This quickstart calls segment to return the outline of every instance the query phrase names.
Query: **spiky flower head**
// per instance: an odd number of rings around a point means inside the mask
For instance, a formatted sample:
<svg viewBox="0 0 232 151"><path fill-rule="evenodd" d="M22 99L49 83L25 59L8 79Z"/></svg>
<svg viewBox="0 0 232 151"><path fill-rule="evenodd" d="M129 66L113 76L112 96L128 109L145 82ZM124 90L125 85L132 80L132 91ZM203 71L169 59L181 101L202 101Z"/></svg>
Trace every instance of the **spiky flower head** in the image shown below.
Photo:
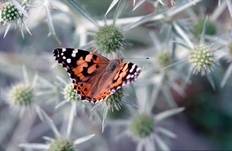
<svg viewBox="0 0 232 151"><path fill-rule="evenodd" d="M129 126L130 132L131 134L134 139L137 140L143 139L148 137L152 135L151 134L154 132L155 124L154 126L154 121L153 117L144 113L140 114L139 114L133 117L130 123L130 128Z"/></svg>
<svg viewBox="0 0 232 151"><path fill-rule="evenodd" d="M50 145L49 150L50 151L75 151L73 148L73 143L68 141L68 140L63 138L59 138L57 139Z"/></svg>
<svg viewBox="0 0 232 151"><path fill-rule="evenodd" d="M105 100L104 99L102 103L106 105L107 107L113 111L114 109L119 110L121 109L123 97L123 89L121 88L122 89L118 89L115 93L111 95L107 98Z"/></svg>
<svg viewBox="0 0 232 151"><path fill-rule="evenodd" d="M69 84L67 84L64 89L63 92L64 98L69 101L75 101L79 100L79 96L78 95L74 89L73 84L71 83Z"/></svg>
<svg viewBox="0 0 232 151"><path fill-rule="evenodd" d="M206 25L205 34L208 35L215 35L217 31L216 30L216 23L212 22L214 21L208 20ZM201 35L205 22L205 18L200 18L196 23L194 26L194 31L197 35Z"/></svg>
<svg viewBox="0 0 232 151"><path fill-rule="evenodd" d="M106 53L114 52L122 47L123 41L124 40L123 35L120 30L116 27L112 25L110 25L106 26L100 27L98 32L97 32L94 40L95 40L96 47L101 51L102 51Z"/></svg>
<svg viewBox="0 0 232 151"><path fill-rule="evenodd" d="M213 53L208 46L204 45L196 45L191 51L189 55L189 61L194 70L193 69L193 73L197 73L196 74L199 72L203 75L209 72L213 71L216 63L216 61L215 57Z"/></svg>
<svg viewBox="0 0 232 151"><path fill-rule="evenodd" d="M159 51L161 52L157 53L156 58L157 62L159 66L159 67L163 68L170 64L171 62L171 53L168 51Z"/></svg>
<svg viewBox="0 0 232 151"><path fill-rule="evenodd" d="M33 88L30 86L28 86L24 84L18 84L16 85L15 85L11 88L9 92L9 96L10 100L13 105L24 106L30 106L33 102L34 97Z"/></svg>
<svg viewBox="0 0 232 151"><path fill-rule="evenodd" d="M9 2L3 4L3 9L1 11L1 17L4 22L8 23L18 19L19 17L19 10L17 9L13 3Z"/></svg>

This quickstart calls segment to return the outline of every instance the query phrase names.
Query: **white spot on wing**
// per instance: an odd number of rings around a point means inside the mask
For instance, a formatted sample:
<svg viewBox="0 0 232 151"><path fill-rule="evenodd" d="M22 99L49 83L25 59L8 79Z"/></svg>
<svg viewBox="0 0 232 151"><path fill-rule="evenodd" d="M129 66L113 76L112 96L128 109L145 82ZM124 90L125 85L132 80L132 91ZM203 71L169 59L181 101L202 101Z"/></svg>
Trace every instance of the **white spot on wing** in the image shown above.
<svg viewBox="0 0 232 151"><path fill-rule="evenodd" d="M75 53L78 53L78 50L76 49L75 48L73 52Z"/></svg>
<svg viewBox="0 0 232 151"><path fill-rule="evenodd" d="M132 73L136 65L134 63L133 65L129 71L131 73Z"/></svg>
<svg viewBox="0 0 232 151"><path fill-rule="evenodd" d="M78 50L76 49L74 49L71 55L72 57L76 57L76 55L78 52Z"/></svg>
<svg viewBox="0 0 232 151"><path fill-rule="evenodd" d="M62 52L65 52L67 50L64 48L62 48Z"/></svg>
<svg viewBox="0 0 232 151"><path fill-rule="evenodd" d="M65 61L67 61L67 63L71 63L71 59L69 58Z"/></svg>
<svg viewBox="0 0 232 151"><path fill-rule="evenodd" d="M140 69L139 66L136 70L137 72L141 70Z"/></svg>
<svg viewBox="0 0 232 151"><path fill-rule="evenodd" d="M66 57L65 56L62 57L65 61Z"/></svg>

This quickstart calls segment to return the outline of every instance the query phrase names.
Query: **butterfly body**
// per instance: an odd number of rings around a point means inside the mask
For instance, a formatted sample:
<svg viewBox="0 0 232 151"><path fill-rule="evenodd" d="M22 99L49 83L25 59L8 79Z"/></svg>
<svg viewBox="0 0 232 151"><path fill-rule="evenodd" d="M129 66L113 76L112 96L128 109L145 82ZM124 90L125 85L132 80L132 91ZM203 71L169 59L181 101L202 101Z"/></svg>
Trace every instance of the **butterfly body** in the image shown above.
<svg viewBox="0 0 232 151"><path fill-rule="evenodd" d="M98 101L102 100L106 98L124 85L133 81L137 78L141 71L138 66L130 62L122 62L123 59L121 58L110 60L100 55L91 52L78 49L68 48L56 48L53 52L55 58L66 70L70 76L74 85L74 88L81 98L81 100L86 100L90 101L94 103Z"/></svg>

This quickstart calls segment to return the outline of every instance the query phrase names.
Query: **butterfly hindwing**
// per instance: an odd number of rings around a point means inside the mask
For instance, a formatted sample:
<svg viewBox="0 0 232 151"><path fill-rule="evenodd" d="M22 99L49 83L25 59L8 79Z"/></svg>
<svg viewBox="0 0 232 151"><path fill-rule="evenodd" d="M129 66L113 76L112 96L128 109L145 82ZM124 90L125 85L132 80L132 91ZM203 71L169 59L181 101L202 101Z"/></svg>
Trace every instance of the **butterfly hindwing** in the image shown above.
<svg viewBox="0 0 232 151"><path fill-rule="evenodd" d="M91 101L91 85L89 83L83 82L79 83L73 82L74 86L74 88L76 91L80 96L81 100L86 100Z"/></svg>

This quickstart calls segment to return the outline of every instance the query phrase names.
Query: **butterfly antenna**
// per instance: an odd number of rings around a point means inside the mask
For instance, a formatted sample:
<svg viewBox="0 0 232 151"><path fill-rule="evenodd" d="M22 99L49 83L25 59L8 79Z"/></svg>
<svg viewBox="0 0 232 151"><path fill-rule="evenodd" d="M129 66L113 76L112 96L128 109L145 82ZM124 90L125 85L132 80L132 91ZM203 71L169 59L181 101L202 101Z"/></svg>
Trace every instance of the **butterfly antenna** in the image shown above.
<svg viewBox="0 0 232 151"><path fill-rule="evenodd" d="M127 59L145 59L149 60L151 58L147 57L143 57L145 58L124 58Z"/></svg>

